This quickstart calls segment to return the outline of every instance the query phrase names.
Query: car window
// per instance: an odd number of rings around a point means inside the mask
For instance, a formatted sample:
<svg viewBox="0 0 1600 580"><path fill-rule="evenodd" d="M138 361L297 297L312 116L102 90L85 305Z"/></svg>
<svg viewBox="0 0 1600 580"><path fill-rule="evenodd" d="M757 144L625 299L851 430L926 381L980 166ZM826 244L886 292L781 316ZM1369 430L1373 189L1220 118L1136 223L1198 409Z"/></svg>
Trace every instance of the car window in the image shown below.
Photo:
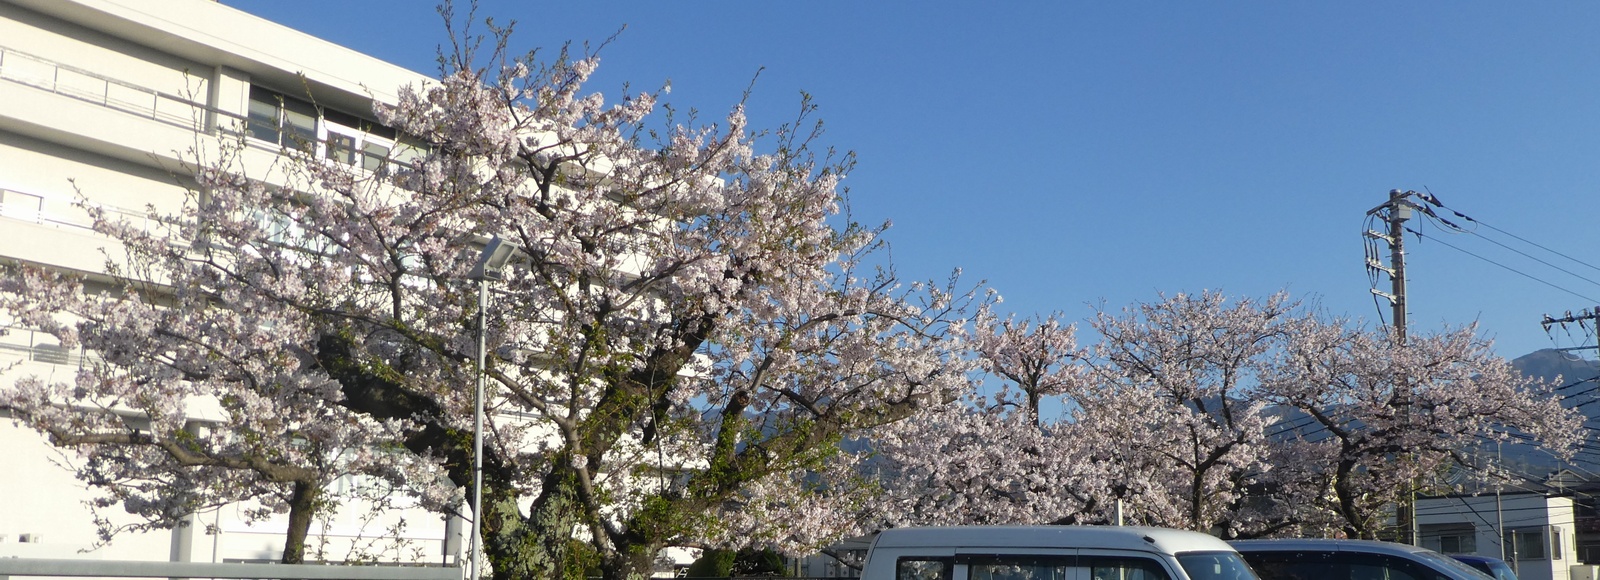
<svg viewBox="0 0 1600 580"><path fill-rule="evenodd" d="M951 580L951 561L947 559L909 558L900 558L896 564L896 580Z"/></svg>
<svg viewBox="0 0 1600 580"><path fill-rule="evenodd" d="M1228 552L1193 552L1176 555L1177 560L1191 580L1260 580L1238 553Z"/></svg>
<svg viewBox="0 0 1600 580"><path fill-rule="evenodd" d="M1451 557L1429 551L1411 554L1434 568L1452 572L1459 576L1470 578L1477 578L1481 580L1487 580L1494 576L1481 569Z"/></svg>
<svg viewBox="0 0 1600 580"><path fill-rule="evenodd" d="M1241 554L1262 580L1348 580L1347 570L1343 567L1335 568L1331 560L1332 552L1310 551L1256 551Z"/></svg>
<svg viewBox="0 0 1600 580"><path fill-rule="evenodd" d="M1496 562L1491 565L1493 572L1493 576L1499 580L1519 580L1513 569L1507 564L1503 562Z"/></svg>
<svg viewBox="0 0 1600 580"><path fill-rule="evenodd" d="M1103 556L1082 556L1079 561L1079 565L1088 568L1090 572L1090 580L1172 580L1159 561L1147 558Z"/></svg>
<svg viewBox="0 0 1600 580"><path fill-rule="evenodd" d="M1030 556L1024 555L998 555L992 556L973 557L965 561L968 565L968 579L973 580L1072 580L1071 558Z"/></svg>
<svg viewBox="0 0 1600 580"><path fill-rule="evenodd" d="M1348 563L1350 572L1349 580L1452 580L1450 575L1440 569L1457 570L1461 575L1471 578L1479 577L1481 573L1474 571L1465 571L1470 568L1449 558L1430 552L1418 552L1410 555L1418 560L1389 555L1343 552L1338 558Z"/></svg>
<svg viewBox="0 0 1600 580"><path fill-rule="evenodd" d="M1348 580L1438 580L1430 576L1423 575L1416 564L1388 556L1367 554L1347 554L1340 558L1348 564Z"/></svg>

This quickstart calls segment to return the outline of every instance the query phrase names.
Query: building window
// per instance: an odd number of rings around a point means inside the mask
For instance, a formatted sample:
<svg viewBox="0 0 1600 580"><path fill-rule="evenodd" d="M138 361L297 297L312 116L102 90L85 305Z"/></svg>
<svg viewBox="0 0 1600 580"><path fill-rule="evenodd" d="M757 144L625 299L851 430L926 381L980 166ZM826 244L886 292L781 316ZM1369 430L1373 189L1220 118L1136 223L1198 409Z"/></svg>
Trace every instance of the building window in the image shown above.
<svg viewBox="0 0 1600 580"><path fill-rule="evenodd" d="M1515 529L1509 530L1504 534L1504 539L1507 550L1518 560L1539 560L1554 559L1558 560L1563 558L1560 529L1555 527L1542 526L1540 527Z"/></svg>
<svg viewBox="0 0 1600 580"><path fill-rule="evenodd" d="M247 129L249 136L285 147L314 153L318 140L318 114L315 106L308 102L258 87L251 86Z"/></svg>
<svg viewBox="0 0 1600 580"><path fill-rule="evenodd" d="M1422 546L1446 554L1471 554L1477 552L1476 529L1470 524L1440 524L1422 526L1421 532Z"/></svg>
<svg viewBox="0 0 1600 580"><path fill-rule="evenodd" d="M1451 535L1440 537L1440 551L1447 554L1464 554L1476 553L1477 549L1475 536L1471 535Z"/></svg>
<svg viewBox="0 0 1600 580"><path fill-rule="evenodd" d="M401 137L392 129L355 115L316 106L310 102L256 86L251 86L247 131L250 137L286 148L298 150L343 164L377 172L391 162L411 164L424 155L427 148L414 140Z"/></svg>

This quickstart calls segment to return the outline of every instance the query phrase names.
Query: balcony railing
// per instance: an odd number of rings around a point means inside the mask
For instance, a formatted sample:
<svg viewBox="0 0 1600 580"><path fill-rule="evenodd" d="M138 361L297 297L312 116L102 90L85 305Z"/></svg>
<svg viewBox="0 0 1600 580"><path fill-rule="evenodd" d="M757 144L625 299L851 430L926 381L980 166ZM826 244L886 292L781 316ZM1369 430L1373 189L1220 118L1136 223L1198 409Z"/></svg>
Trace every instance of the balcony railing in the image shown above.
<svg viewBox="0 0 1600 580"><path fill-rule="evenodd" d="M240 116L213 108L193 100L114 79L83 69L66 65L0 45L0 79L38 88L57 94L115 109L164 123L192 130L198 127L206 127L210 115L234 118L242 123L244 119Z"/></svg>
<svg viewBox="0 0 1600 580"><path fill-rule="evenodd" d="M216 108L201 102L112 78L0 45L0 80L14 82L190 130L209 131L213 127L229 133L241 132L258 140L257 146L267 145L302 150L347 164L371 170L390 162L410 163L422 154L420 146L372 136L359 129L329 122L318 115L305 135L293 135L290 126L279 126L279 119L263 120Z"/></svg>
<svg viewBox="0 0 1600 580"><path fill-rule="evenodd" d="M0 217L14 219L47 226L88 231L93 231L93 221L85 210L76 206L75 202L26 192L0 186ZM115 217L120 218L132 224L141 225L148 230L152 224L147 212L112 205L95 203L94 205Z"/></svg>
<svg viewBox="0 0 1600 580"><path fill-rule="evenodd" d="M86 362L96 360L95 355L81 348L68 350L61 346L55 337L44 333L28 329L15 327L0 327L5 333L0 336L0 370L11 362L29 362L80 367Z"/></svg>

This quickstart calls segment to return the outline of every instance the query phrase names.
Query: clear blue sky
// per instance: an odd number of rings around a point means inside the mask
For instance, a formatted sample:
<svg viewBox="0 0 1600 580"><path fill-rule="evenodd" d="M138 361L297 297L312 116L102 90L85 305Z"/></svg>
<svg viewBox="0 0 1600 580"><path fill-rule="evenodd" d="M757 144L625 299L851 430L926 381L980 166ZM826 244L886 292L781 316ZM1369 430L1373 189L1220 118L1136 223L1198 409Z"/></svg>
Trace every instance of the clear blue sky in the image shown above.
<svg viewBox="0 0 1600 580"><path fill-rule="evenodd" d="M905 278L943 278L954 266L1000 290L1009 309L1026 313L1059 310L1080 321L1101 301L1114 308L1172 293L1213 289L1237 296L1264 296L1282 288L1335 314L1377 321L1363 260L1364 212L1386 201L1389 189L1429 189L1448 205L1480 221L1596 265L1600 258L1600 3L1408 2L882 2L620 1L552 2L485 0L478 14L518 22L518 49L600 41L628 27L605 51L594 88L614 96L624 80L646 89L671 79L670 103L718 118L763 68L750 106L754 123L770 127L791 118L801 90L814 94L829 128L827 143L858 152L860 164L849 180L856 215L866 221L893 219L894 260ZM1516 242L1499 234L1451 235L1413 221L1429 239L1408 238L1412 330L1423 332L1477 321L1506 357L1585 340L1582 333L1545 335L1539 317L1600 304L1600 285L1560 272L1486 241ZM428 2L223 0L231 6L420 71L433 73L435 48L446 38L439 18ZM1594 281L1600 271L1525 246L1523 250ZM1465 254L1463 249L1582 295L1583 299Z"/></svg>

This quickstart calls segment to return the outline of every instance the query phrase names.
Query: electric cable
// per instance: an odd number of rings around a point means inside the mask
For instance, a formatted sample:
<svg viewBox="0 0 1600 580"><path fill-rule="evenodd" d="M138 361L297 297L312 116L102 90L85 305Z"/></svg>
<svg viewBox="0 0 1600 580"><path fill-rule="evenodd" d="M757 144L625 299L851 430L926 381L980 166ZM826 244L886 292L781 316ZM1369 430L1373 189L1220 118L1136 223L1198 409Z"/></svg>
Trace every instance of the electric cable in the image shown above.
<svg viewBox="0 0 1600 580"><path fill-rule="evenodd" d="M1421 197L1426 202L1436 207L1449 211L1453 214L1476 225L1480 225L1545 251L1561 257L1594 270L1600 271L1600 267L1547 247L1464 214L1439 202L1437 198L1430 193ZM1467 230L1443 220L1430 212L1423 212L1431 217L1440 220L1465 233L1473 234L1488 239L1474 230Z"/></svg>
<svg viewBox="0 0 1600 580"><path fill-rule="evenodd" d="M1600 286L1600 282L1576 273L1556 265L1517 249L1497 241L1473 232L1468 232L1481 238L1491 243L1550 267L1584 281Z"/></svg>
<svg viewBox="0 0 1600 580"><path fill-rule="evenodd" d="M1420 232L1407 227L1405 230L1415 235L1420 239L1427 238L1431 239L1435 242L1478 259L1489 263L1511 272L1593 303L1600 303L1600 301L1547 281L1515 269L1493 260L1484 257L1444 241L1437 237L1426 236Z"/></svg>

